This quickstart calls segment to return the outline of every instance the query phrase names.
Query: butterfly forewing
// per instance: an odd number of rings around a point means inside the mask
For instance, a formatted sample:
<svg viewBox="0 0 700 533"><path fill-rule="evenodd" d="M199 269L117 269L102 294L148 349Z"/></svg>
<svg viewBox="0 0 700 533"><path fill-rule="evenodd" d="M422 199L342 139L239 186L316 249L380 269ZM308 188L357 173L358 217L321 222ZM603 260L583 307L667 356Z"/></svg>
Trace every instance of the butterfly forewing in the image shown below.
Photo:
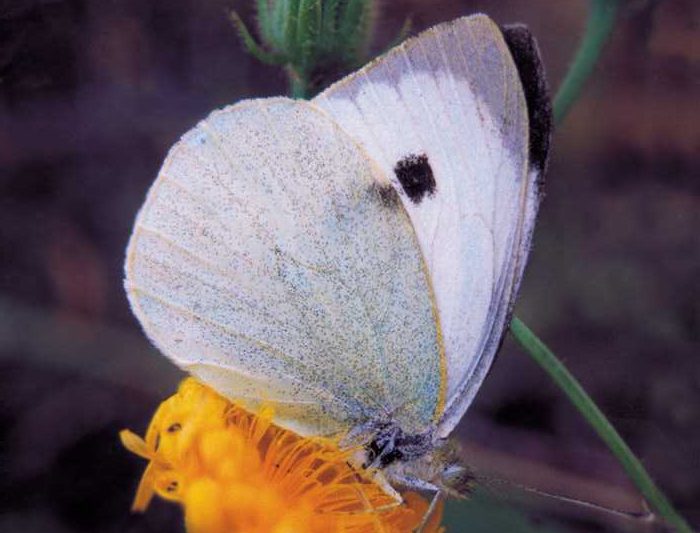
<svg viewBox="0 0 700 533"><path fill-rule="evenodd" d="M411 219L429 269L439 311L447 359L447 405L438 431L443 437L450 432L468 406L490 366L502 336L522 272L538 202L537 173L529 172L529 129L527 104L519 74L501 30L486 16L476 15L436 26L396 48L363 69L338 82L313 100L366 149L395 187Z"/></svg>

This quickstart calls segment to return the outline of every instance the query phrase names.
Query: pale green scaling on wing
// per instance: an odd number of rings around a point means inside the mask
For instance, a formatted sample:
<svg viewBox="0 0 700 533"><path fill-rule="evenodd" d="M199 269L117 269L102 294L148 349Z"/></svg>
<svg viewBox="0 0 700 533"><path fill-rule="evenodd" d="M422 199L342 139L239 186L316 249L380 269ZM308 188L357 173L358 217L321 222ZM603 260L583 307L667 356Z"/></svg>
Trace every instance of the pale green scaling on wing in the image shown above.
<svg viewBox="0 0 700 533"><path fill-rule="evenodd" d="M434 420L439 401L441 349L428 277L413 228L391 184L354 140L322 111L304 101L276 98L244 102L213 113L173 146L137 219L129 247L126 285L133 309L153 342L180 366L220 392L255 410L261 402L274 406L277 422L303 434L327 434L347 430L368 420L395 417L413 432L424 431Z"/></svg>

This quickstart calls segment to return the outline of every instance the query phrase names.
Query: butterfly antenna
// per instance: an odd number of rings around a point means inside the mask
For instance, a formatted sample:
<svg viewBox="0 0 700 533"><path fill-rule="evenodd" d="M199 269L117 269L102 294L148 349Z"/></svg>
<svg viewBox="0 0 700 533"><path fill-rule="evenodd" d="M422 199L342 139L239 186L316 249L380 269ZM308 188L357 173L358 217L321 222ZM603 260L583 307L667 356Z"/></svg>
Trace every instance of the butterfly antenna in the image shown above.
<svg viewBox="0 0 700 533"><path fill-rule="evenodd" d="M552 493L513 482L499 479L488 479L492 483L498 483L510 486L528 493L548 498L606 514L620 518L653 524L658 517L649 509L645 500L640 499L644 510L640 512L627 511L608 507L592 502L572 497Z"/></svg>

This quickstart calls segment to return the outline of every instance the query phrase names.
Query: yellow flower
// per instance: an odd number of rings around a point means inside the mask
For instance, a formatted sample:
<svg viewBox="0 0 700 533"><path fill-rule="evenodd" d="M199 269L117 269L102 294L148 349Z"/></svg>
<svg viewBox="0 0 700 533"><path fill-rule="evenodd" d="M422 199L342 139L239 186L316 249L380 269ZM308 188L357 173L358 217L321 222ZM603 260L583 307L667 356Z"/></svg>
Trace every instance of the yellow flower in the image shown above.
<svg viewBox="0 0 700 533"><path fill-rule="evenodd" d="M349 460L352 450L341 450L336 440L303 438L272 424L272 410L266 409L256 415L250 414L190 377L182 383L177 393L159 406L143 440L127 429L119 434L126 448L149 461L138 488L132 509L136 511L145 511L154 494L183 506L188 533L402 533L411 531L420 524L428 507L427 501L416 493L404 493L404 503L399 505L365 474L350 466ZM439 507L424 530L428 533L442 532L439 522L442 511Z"/></svg>

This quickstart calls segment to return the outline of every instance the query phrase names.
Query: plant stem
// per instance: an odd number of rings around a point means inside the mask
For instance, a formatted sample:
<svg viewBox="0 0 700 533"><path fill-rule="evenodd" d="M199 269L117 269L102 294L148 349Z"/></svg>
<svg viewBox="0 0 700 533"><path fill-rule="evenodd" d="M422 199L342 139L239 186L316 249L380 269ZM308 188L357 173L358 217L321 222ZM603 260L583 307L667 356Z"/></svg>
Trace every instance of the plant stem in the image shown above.
<svg viewBox="0 0 700 533"><path fill-rule="evenodd" d="M675 509L667 498L655 484L640 461L576 379L548 348L523 322L516 317L512 321L510 330L519 343L527 352L550 376L565 393L617 458L631 479L649 503L678 533L692 533L692 529Z"/></svg>
<svg viewBox="0 0 700 533"><path fill-rule="evenodd" d="M297 99L308 99L309 95L309 85L306 77L302 75L289 66L287 69L290 91L290 97Z"/></svg>
<svg viewBox="0 0 700 533"><path fill-rule="evenodd" d="M555 123L560 124L578 98L586 81L590 76L606 42L611 34L614 27L619 5L619 0L591 0L591 6L585 32L573 61L554 99L554 117Z"/></svg>
<svg viewBox="0 0 700 533"><path fill-rule="evenodd" d="M642 464L605 416L565 366L547 347L522 321L515 317L512 321L510 330L523 349L544 369L580 412L617 458L631 479L655 511L667 521L678 533L692 533L692 529L653 481ZM571 66L556 95L554 102L554 120L560 124L578 98L586 81L591 74L606 42L613 31L620 0L591 0L592 4L583 38Z"/></svg>

